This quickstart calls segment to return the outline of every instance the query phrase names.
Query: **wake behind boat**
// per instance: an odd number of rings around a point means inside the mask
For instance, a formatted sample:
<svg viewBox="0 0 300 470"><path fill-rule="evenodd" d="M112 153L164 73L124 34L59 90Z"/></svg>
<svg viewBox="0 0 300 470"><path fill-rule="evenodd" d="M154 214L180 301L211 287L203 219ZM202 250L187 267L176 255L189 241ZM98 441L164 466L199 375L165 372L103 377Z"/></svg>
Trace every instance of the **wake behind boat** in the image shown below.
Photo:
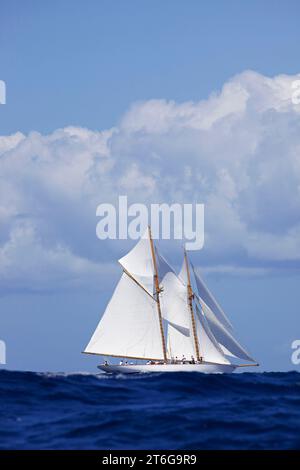
<svg viewBox="0 0 300 470"><path fill-rule="evenodd" d="M152 239L150 226L147 231L134 248L125 256L119 260L123 273L111 299L84 353L122 359L119 364L105 362L97 367L103 371L113 373L178 372L231 373L238 367L245 367L258 365L238 342L233 335L232 325L190 262L185 250L183 266L178 275L159 252ZM236 363L237 358L248 362L244 364Z"/></svg>

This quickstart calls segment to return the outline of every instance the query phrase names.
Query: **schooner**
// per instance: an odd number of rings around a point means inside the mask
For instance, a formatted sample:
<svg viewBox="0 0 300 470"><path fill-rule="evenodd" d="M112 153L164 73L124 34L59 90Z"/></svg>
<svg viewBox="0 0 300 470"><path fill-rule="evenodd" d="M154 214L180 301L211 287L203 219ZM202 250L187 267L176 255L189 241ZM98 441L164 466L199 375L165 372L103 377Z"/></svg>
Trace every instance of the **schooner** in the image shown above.
<svg viewBox="0 0 300 470"><path fill-rule="evenodd" d="M195 371L207 373L232 373L237 367L258 366L256 362L233 336L233 328L225 314L192 265L185 250L183 265L179 275L175 272L158 250L153 241L150 226L147 231L130 252L119 260L123 273L100 321L84 353L122 359L120 364L105 362L97 367L107 372L119 373ZM238 363L237 359L248 362L242 364Z"/></svg>

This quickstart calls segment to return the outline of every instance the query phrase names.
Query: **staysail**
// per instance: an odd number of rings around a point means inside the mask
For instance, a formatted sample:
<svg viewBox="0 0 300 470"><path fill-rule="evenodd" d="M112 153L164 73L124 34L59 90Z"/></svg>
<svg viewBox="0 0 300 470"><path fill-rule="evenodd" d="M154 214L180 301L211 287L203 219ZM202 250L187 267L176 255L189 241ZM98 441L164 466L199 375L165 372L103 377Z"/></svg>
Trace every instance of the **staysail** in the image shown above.
<svg viewBox="0 0 300 470"><path fill-rule="evenodd" d="M193 339L191 333L191 329L189 308L187 302L187 298L186 287L174 273L170 271L165 276L162 281L163 290L161 295L162 315L166 322L166 330L168 357L175 359L177 356L180 360L184 356L189 360L191 356L195 357L195 350L193 344Z"/></svg>

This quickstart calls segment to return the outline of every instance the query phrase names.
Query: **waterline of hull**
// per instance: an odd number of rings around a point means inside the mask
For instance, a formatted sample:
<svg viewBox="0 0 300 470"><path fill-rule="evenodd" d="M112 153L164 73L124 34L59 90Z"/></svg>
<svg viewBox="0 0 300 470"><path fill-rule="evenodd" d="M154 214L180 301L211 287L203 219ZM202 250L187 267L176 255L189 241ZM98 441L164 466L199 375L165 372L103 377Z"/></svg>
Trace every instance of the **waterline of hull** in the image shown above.
<svg viewBox="0 0 300 470"><path fill-rule="evenodd" d="M142 364L124 365L102 364L98 366L99 369L107 373L111 373L132 374L136 373L175 372L197 372L209 374L212 373L214 374L219 373L232 373L236 369L236 365L226 364L214 364L204 363L202 364L158 364L148 365Z"/></svg>

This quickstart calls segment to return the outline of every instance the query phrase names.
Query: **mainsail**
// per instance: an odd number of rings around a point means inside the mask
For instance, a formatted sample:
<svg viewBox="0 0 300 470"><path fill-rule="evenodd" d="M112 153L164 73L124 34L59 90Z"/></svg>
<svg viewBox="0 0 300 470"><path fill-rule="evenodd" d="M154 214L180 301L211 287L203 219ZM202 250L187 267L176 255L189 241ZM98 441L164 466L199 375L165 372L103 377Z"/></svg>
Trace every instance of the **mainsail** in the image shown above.
<svg viewBox="0 0 300 470"><path fill-rule="evenodd" d="M215 338L220 345L224 353L229 356L255 362L255 361L239 343L234 337L224 326L218 319L211 309L210 309L200 297L199 301L204 315L206 319L210 329Z"/></svg>
<svg viewBox="0 0 300 470"><path fill-rule="evenodd" d="M196 291L193 291L193 298L192 307L197 326L196 331L196 339L199 345L200 354L203 359L208 362L226 363L230 363L226 356L228 356L253 362L255 361L233 336L231 324L223 311L208 289L203 281L193 267L193 271ZM187 290L186 297L188 297L188 286L190 282L189 277L187 259L186 253L182 268L179 274L179 278L186 287ZM208 302L210 306L205 303Z"/></svg>
<svg viewBox="0 0 300 470"><path fill-rule="evenodd" d="M111 300L90 342L85 351L87 353L144 359L167 360L166 347L160 303L160 275L163 276L169 268L163 257L156 258L156 250L152 240L150 226L135 247L125 256L118 261L123 268L123 274Z"/></svg>
<svg viewBox="0 0 300 470"><path fill-rule="evenodd" d="M163 360L163 356L161 344L158 317L156 311L156 301L152 297L148 295L124 272L92 338L85 350L86 353L91 353L103 355L126 357Z"/></svg>
<svg viewBox="0 0 300 470"><path fill-rule="evenodd" d="M205 320L206 326L204 324L203 329L209 329L210 335L218 345L220 350L227 356L248 361L255 362L255 361L233 336L233 329L231 324L223 311L199 275L192 266L197 288L197 292L195 294L195 301L199 303L200 309L196 304L197 314L198 317L201 310L202 316ZM184 278L184 268L182 268L182 275Z"/></svg>

